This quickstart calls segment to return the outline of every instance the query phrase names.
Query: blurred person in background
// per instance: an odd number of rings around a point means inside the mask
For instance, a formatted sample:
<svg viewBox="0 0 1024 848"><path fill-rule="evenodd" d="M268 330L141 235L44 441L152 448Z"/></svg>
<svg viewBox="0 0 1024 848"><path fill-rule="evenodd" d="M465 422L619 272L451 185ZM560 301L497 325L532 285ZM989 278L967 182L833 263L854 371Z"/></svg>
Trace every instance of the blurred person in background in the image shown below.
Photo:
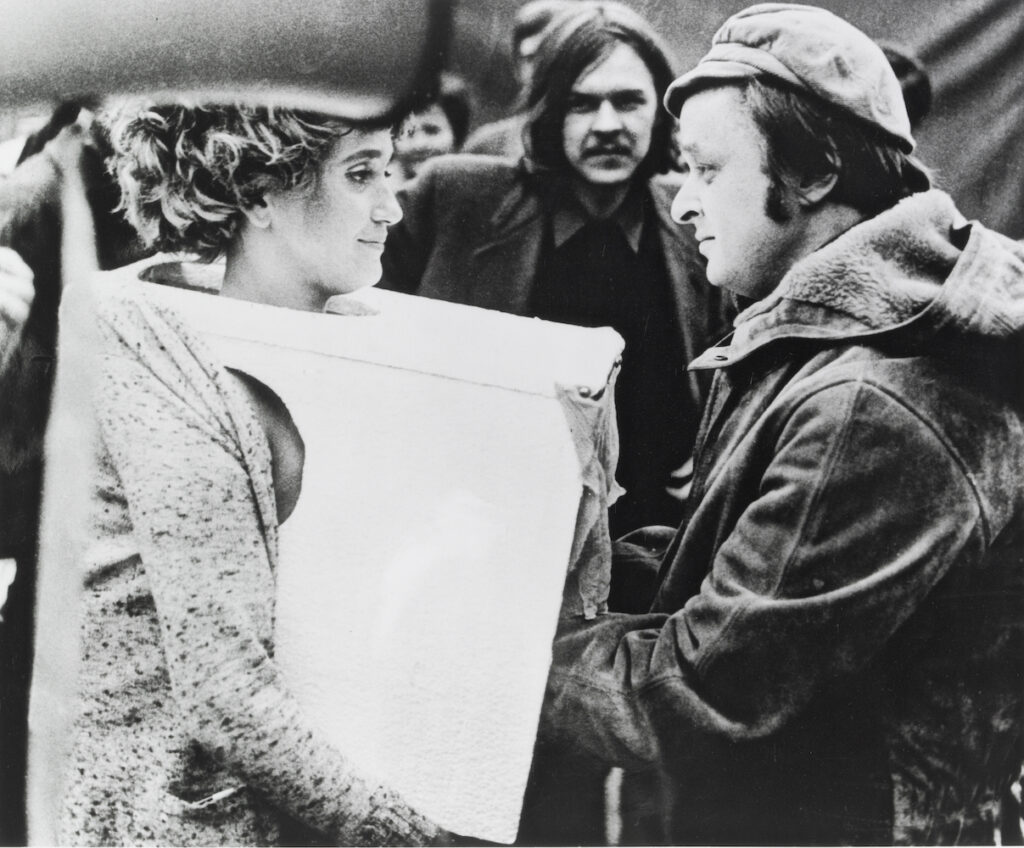
<svg viewBox="0 0 1024 848"><path fill-rule="evenodd" d="M9 248L0 247L0 378L4 373L10 356L17 346L34 297L33 276L31 270L23 261L17 253ZM11 557L1 557L0 562L0 626L3 622L3 613L9 587L16 574L17 562ZM9 667L1 667L0 674L5 680L14 672ZM2 831L3 835L2 842L9 845L6 825ZM4 511L0 516L0 520L5 524L11 519ZM4 793L4 807L15 802ZM6 744L0 750L6 751ZM0 706L8 702L4 699ZM2 716L6 719L6 709Z"/></svg>
<svg viewBox="0 0 1024 848"><path fill-rule="evenodd" d="M27 319L34 296L33 275L31 270L14 250L0 246L0 375L5 371L9 358L19 342L22 329Z"/></svg>
<svg viewBox="0 0 1024 848"><path fill-rule="evenodd" d="M436 93L425 105L405 118L400 124L395 136L395 157L392 164L392 170L399 182L413 178L425 161L436 156L458 152L466 138L472 115L472 100L469 88L465 80L457 75L446 72L441 75Z"/></svg>
<svg viewBox="0 0 1024 848"><path fill-rule="evenodd" d="M530 0L519 7L514 16L511 40L511 49L514 71L519 92L512 115L477 128L467 139L463 148L463 152L506 157L517 160L524 154L523 131L527 121L525 102L530 85L539 45L547 31L562 12L569 10L584 0Z"/></svg>
<svg viewBox="0 0 1024 848"><path fill-rule="evenodd" d="M31 642L31 633L23 630L31 600L18 598L12 606L13 614L6 611L9 589L18 574L19 560L22 568L26 567L28 542L23 533L11 534L11 528L28 522L19 518L22 508L16 501L17 492L5 490L0 499L0 539L14 534L23 538L5 544L0 554L0 716L0 845L25 845L23 808L26 731L25 722ZM32 271L11 248L0 247L0 393L5 388L4 377L9 362L19 343L35 294ZM13 463L5 440L3 447L2 467L7 470ZM10 412L10 401L0 394L0 410ZM8 621L11 617L19 627L14 633ZM13 554L26 551L19 557Z"/></svg>
<svg viewBox="0 0 1024 848"><path fill-rule="evenodd" d="M121 195L104 162L111 151L104 124L94 118L99 101L88 99L60 103L44 126L24 142L16 170L0 183L0 244L18 251L32 272L32 305L16 344L7 353L0 385L0 558L12 563L14 572L0 629L0 843L25 845L24 796L28 699L32 665L37 542L44 461L43 446L55 369L58 312L64 280L62 241L66 226L82 225L81 246L104 269L116 268L145 254L132 229L115 210ZM68 204L78 212L79 221L66 221Z"/></svg>

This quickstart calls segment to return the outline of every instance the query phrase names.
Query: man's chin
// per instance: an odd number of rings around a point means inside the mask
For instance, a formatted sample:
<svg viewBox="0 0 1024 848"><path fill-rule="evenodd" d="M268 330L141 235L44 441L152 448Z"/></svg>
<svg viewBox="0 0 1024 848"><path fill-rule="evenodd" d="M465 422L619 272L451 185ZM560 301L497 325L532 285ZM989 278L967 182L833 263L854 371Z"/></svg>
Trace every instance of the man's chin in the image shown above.
<svg viewBox="0 0 1024 848"><path fill-rule="evenodd" d="M730 275L722 273L718 266L712 259L709 258L705 267L705 275L708 282L712 285L718 288L722 288L733 291L731 284L732 280Z"/></svg>

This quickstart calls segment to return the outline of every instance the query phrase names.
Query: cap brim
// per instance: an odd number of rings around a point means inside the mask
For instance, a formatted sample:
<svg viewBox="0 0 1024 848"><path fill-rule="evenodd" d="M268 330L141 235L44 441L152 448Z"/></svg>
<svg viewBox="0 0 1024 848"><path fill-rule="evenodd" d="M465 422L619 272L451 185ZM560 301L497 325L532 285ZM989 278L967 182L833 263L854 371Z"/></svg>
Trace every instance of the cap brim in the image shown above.
<svg viewBox="0 0 1024 848"><path fill-rule="evenodd" d="M683 101L698 90L714 85L716 82L746 79L764 72L760 69L745 63L730 61L715 61L703 62L690 71L676 79L668 88L663 99L664 106L673 116L678 118Z"/></svg>
<svg viewBox="0 0 1024 848"><path fill-rule="evenodd" d="M698 90L714 86L762 76L771 78L801 92L806 92L848 113L858 120L866 122L894 140L907 153L913 150L914 144L908 125L904 133L888 126L876 116L868 116L835 96L835 92L808 84L777 57L767 50L738 43L714 43L709 52L692 70L676 79L668 88L662 101L668 112L678 118L684 101Z"/></svg>

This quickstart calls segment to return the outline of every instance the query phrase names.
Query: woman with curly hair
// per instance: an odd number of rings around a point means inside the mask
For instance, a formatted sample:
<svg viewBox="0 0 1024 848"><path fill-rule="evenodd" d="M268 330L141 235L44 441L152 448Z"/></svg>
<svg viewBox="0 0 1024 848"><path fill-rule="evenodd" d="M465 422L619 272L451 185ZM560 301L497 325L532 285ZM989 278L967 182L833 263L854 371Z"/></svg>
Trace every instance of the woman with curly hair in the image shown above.
<svg viewBox="0 0 1024 848"><path fill-rule="evenodd" d="M437 829L395 794L363 777L305 716L275 662L273 629L278 528L295 506L302 478L303 443L284 405L269 389L238 372L226 369L173 309L156 302L135 279L103 287L98 308L103 360L98 401L99 457L94 526L87 562L79 704L73 753L61 807L60 844L143 845L290 844L414 844L445 838ZM327 298L376 283L388 227L402 216L385 178L393 144L388 128L357 128L321 115L269 108L173 105L138 109L113 123L114 168L128 219L153 248L225 259L220 296L303 310L322 310Z"/></svg>

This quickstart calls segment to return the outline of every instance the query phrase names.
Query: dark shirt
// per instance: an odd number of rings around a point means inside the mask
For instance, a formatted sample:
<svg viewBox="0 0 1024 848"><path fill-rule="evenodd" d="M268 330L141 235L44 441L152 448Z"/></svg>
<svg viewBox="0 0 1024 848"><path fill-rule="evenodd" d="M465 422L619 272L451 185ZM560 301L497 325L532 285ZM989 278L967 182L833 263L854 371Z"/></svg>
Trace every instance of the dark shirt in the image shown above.
<svg viewBox="0 0 1024 848"><path fill-rule="evenodd" d="M612 533L617 536L643 525L679 523L682 503L665 491L673 473L690 456L700 410L691 409L685 372L685 356L674 317L675 310L653 216L645 194L636 191L609 220L588 220L580 207L565 203L551 215L530 303L530 314L543 319L586 326L611 326L623 336L626 346L616 388L616 401L621 453L616 477L628 492L610 511Z"/></svg>

